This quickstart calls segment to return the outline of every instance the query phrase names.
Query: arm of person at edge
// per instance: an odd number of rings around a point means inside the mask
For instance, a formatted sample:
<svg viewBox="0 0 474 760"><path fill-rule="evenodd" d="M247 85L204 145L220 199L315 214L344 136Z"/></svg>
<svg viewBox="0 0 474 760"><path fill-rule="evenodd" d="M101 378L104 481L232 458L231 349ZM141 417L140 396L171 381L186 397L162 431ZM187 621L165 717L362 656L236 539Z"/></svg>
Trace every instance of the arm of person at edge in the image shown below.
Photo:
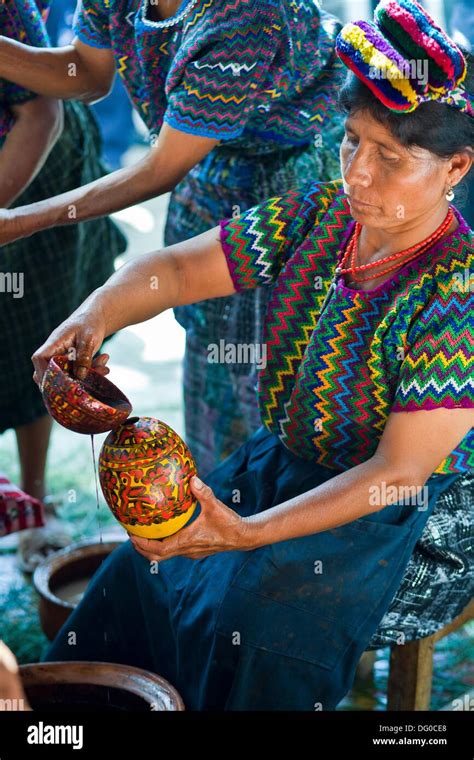
<svg viewBox="0 0 474 760"><path fill-rule="evenodd" d="M42 97L37 97L22 104L9 106L15 121L0 150L0 207L8 208L27 187L37 175L43 166L56 142L60 136L63 128L63 110L61 102L53 99Z"/></svg>
<svg viewBox="0 0 474 760"><path fill-rule="evenodd" d="M0 211L0 246L31 235L37 232L54 227L78 223L108 215L172 190L180 180L218 144L218 140L185 133L164 123L155 143L143 159L134 165L111 173L93 182L63 194L26 206ZM0 76L48 98L74 99L93 103L109 94L115 75L115 64L112 50L90 47L76 38L71 45L59 48L36 48L0 36Z"/></svg>
<svg viewBox="0 0 474 760"><path fill-rule="evenodd" d="M15 702L15 709L22 711L29 711L31 708L27 700L19 674L18 664L11 650L0 639L0 711L11 709L10 705Z"/></svg>
<svg viewBox="0 0 474 760"><path fill-rule="evenodd" d="M380 493L392 494L402 487L416 488L408 493L418 493L439 464L462 440L474 423L474 410L441 408L436 410L390 414L376 451L367 461L294 498L256 515L244 518L217 499L209 488L194 477L191 481L192 491L201 504L201 512L196 519L173 536L160 540L131 537L137 551L150 560L162 560L179 555L197 559L219 552L233 550L250 550L269 544L334 528L374 512L395 501L373 506L369 497L374 486L380 485ZM108 373L107 354L94 358L105 337L126 326L144 321L169 308L216 297L232 295L235 291L221 243L218 227L187 241L147 255L126 264L95 292L61 325L51 335L32 357L35 369L35 379L40 385L49 359L75 349L75 374L82 379L93 362L103 375ZM157 277L159 289L149 286Z"/></svg>

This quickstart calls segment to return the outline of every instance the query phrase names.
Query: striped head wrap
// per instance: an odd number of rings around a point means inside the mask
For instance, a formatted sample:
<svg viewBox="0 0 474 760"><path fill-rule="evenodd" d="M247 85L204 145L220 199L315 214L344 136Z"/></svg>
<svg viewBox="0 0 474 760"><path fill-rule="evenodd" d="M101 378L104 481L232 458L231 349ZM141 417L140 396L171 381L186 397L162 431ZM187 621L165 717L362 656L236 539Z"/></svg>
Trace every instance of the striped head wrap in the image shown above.
<svg viewBox="0 0 474 760"><path fill-rule="evenodd" d="M462 85L467 73L467 64L462 52L458 47L433 20L416 0L382 0L375 9L373 22L358 21L346 24L337 37L336 47L339 57L389 110L404 113L412 112L424 102L434 102L444 103L474 117L474 100Z"/></svg>

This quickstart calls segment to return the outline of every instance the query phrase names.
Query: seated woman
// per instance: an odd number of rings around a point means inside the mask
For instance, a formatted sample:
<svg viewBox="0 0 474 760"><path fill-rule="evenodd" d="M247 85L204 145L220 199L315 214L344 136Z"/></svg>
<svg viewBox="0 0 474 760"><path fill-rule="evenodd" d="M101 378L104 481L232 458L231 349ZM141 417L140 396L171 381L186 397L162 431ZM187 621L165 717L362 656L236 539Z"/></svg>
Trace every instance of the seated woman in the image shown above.
<svg viewBox="0 0 474 760"><path fill-rule="evenodd" d="M179 689L188 709L334 709L351 686L358 661L396 593L415 546L440 494L464 477L472 491L474 402L470 270L473 264L473 233L451 203L454 189L473 164L474 123L471 105L472 75L461 52L415 2L380 3L373 23L348 24L338 37L339 54L352 70L340 98L348 119L341 154L342 181L316 185L272 199L198 237L125 265L62 324L32 358L38 383L51 356L76 347L76 374L83 377L106 335L175 306L261 286L272 286L259 386L262 427L202 483L196 477L191 484L200 504L199 514L181 532L161 541L134 538L111 555L47 653L47 660L106 660L143 667L163 675ZM403 51L427 62L428 87L411 77ZM403 79L388 78L395 68L404 70ZM106 374L106 356L94 359ZM149 287L157 275L159 290Z"/></svg>

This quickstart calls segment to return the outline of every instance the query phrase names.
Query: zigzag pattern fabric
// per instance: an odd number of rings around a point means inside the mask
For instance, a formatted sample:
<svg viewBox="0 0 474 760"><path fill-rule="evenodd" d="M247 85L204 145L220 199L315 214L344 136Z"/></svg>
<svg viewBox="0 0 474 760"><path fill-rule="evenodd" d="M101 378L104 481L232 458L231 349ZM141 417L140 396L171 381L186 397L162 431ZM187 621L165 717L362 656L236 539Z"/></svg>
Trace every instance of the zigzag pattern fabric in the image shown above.
<svg viewBox="0 0 474 760"><path fill-rule="evenodd" d="M228 141L237 146L250 148L255 152L270 152L283 145L295 146L308 144L333 116L337 91L345 77L345 68L335 53L335 39L341 26L337 20L320 10L312 0L185 0L175 16L165 21L154 21L150 18L148 0L82 0L75 18L75 33L88 45L113 49L119 72L134 104L150 130L159 130L164 121L184 132Z"/></svg>
<svg viewBox="0 0 474 760"><path fill-rule="evenodd" d="M355 225L340 181L311 185L305 193L290 193L257 206L236 219L221 221L221 240L236 291L270 284L273 288L265 326L267 362L259 377L259 399L262 421L294 454L342 471L365 461L374 453L390 413L445 408L474 408L474 332L472 322L474 295L470 274L474 265L474 235L456 209L459 226L453 233L398 271L378 288L364 292L348 288L341 277L323 313L319 314L340 256ZM435 470L436 474L474 470L474 428Z"/></svg>

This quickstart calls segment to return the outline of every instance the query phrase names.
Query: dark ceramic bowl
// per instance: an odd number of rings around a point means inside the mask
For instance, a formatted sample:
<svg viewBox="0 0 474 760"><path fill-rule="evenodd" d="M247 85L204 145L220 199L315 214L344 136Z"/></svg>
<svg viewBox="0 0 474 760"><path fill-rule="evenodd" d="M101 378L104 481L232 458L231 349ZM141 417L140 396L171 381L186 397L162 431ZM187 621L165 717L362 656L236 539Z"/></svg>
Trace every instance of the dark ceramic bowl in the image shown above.
<svg viewBox="0 0 474 760"><path fill-rule="evenodd" d="M99 434L112 430L124 422L130 415L132 407L128 399L114 384L91 368L84 381L71 376L72 362L65 356L56 356L51 358L43 378L41 389L44 403L50 415L63 426L72 431L84 434Z"/></svg>
<svg viewBox="0 0 474 760"><path fill-rule="evenodd" d="M48 556L36 569L33 576L34 587L39 596L39 615L42 628L49 640L53 640L64 623L77 606L88 583L105 559L126 540L127 534L123 532L123 540L113 540L109 541L87 540L75 543Z"/></svg>
<svg viewBox="0 0 474 760"><path fill-rule="evenodd" d="M163 678L151 672L134 667L110 663L88 662L72 662L37 663L20 666L20 675L28 701L33 710L54 711L84 711L88 712L105 711L181 711L185 710L182 698L174 687Z"/></svg>

